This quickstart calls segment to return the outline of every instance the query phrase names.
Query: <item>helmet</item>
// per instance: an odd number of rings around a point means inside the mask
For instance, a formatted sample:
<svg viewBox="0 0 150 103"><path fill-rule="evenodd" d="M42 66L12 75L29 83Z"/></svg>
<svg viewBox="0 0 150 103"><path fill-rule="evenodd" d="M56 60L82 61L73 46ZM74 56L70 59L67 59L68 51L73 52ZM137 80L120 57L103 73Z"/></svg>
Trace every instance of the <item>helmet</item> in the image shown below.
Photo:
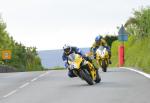
<svg viewBox="0 0 150 103"><path fill-rule="evenodd" d="M100 41L102 38L102 36L98 35L95 39L96 42Z"/></svg>
<svg viewBox="0 0 150 103"><path fill-rule="evenodd" d="M65 52L67 54L69 54L71 50L71 46L70 46L66 44L63 46L64 53Z"/></svg>

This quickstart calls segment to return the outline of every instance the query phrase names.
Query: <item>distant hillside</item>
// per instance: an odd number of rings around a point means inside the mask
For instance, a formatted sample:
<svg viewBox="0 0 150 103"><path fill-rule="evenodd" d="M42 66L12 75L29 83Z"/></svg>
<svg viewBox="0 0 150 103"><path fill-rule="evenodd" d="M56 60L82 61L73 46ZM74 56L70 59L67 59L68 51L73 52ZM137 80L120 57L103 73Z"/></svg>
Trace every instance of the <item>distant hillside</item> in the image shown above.
<svg viewBox="0 0 150 103"><path fill-rule="evenodd" d="M42 64L45 68L51 68L57 66L62 66L60 67L64 66L64 61L63 63L62 58L63 50L44 50L42 51L38 51L39 57L41 58ZM81 48L84 53L85 51L85 53L89 51L89 48Z"/></svg>

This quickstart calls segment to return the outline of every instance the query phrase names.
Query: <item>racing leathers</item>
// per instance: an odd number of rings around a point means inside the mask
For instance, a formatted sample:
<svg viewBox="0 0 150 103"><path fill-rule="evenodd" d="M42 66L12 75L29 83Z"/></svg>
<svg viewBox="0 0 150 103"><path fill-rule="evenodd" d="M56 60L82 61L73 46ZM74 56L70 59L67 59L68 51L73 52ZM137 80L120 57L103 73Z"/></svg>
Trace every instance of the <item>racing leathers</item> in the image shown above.
<svg viewBox="0 0 150 103"><path fill-rule="evenodd" d="M65 67L68 68L69 68L68 60L68 56L73 53L79 54L80 55L86 60L90 62L92 62L92 60L83 53L84 52L79 49L80 48L75 47L70 47L70 49L71 49L69 53L65 53L64 51L62 58L65 63ZM68 76L71 77L76 77L76 76L70 69L68 72Z"/></svg>
<svg viewBox="0 0 150 103"><path fill-rule="evenodd" d="M102 38L99 42L94 42L94 43L90 49L91 53L92 51L95 59L96 57L96 51L99 47L100 46L104 46L108 52L109 56L109 62L111 65L111 60L110 62L111 56L111 52L110 48L107 44L107 41L106 43L105 39Z"/></svg>

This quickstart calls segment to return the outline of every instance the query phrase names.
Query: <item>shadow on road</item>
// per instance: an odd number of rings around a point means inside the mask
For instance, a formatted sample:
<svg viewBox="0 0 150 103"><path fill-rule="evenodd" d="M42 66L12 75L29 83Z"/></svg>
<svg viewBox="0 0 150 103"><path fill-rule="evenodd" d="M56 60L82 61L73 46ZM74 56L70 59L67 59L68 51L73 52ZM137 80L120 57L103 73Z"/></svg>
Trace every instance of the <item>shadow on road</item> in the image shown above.
<svg viewBox="0 0 150 103"><path fill-rule="evenodd" d="M100 84L96 84L96 85L101 87L104 88L126 88L130 86L124 83L114 82L101 82Z"/></svg>
<svg viewBox="0 0 150 103"><path fill-rule="evenodd" d="M87 83L83 84L78 84L80 83L75 84L65 85L65 87L70 88L78 88L76 87L80 88L83 87L81 88L85 87L84 88L94 87L103 88L128 88L129 86L129 85L121 83L115 82L100 82L102 83L97 83L93 85L88 85Z"/></svg>
<svg viewBox="0 0 150 103"><path fill-rule="evenodd" d="M66 87L71 87L73 88L76 87L74 88L79 87L89 87L91 85L89 85L85 83L86 84L72 84L64 86Z"/></svg>
<svg viewBox="0 0 150 103"><path fill-rule="evenodd" d="M100 73L108 73L111 72L109 73L114 72L129 72L129 71L122 69L116 69L118 70L114 69L111 69L107 70L107 72L102 72L104 71L100 70L99 69Z"/></svg>

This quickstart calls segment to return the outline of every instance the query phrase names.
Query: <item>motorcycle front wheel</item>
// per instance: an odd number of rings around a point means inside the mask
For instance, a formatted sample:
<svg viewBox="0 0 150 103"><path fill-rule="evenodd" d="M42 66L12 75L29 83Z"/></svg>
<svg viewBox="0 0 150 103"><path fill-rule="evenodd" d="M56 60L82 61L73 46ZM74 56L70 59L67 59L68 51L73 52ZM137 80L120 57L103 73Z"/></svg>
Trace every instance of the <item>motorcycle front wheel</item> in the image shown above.
<svg viewBox="0 0 150 103"><path fill-rule="evenodd" d="M83 79L90 85L93 85L94 84L92 79L90 75L86 69L84 69L80 71L79 74L82 78Z"/></svg>
<svg viewBox="0 0 150 103"><path fill-rule="evenodd" d="M101 78L99 74L98 70L96 70L96 78L95 82L98 83L100 83L101 79Z"/></svg>
<svg viewBox="0 0 150 103"><path fill-rule="evenodd" d="M102 60L102 65L101 63L102 70L103 72L107 72L107 65L105 60Z"/></svg>

